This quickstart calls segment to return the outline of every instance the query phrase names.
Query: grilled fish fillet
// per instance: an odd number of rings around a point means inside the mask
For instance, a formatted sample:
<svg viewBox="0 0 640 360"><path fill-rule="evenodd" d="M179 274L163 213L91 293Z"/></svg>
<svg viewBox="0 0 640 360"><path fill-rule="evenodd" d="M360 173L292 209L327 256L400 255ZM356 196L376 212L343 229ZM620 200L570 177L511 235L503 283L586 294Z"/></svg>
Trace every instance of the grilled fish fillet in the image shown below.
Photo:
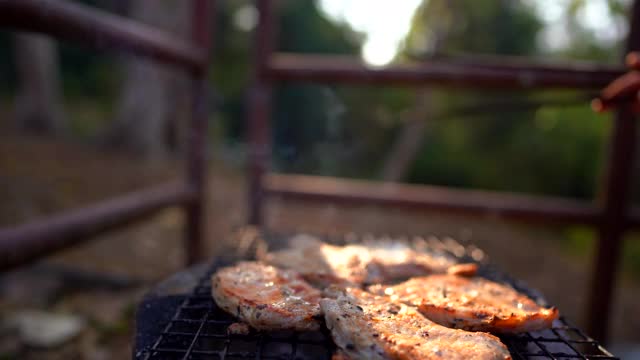
<svg viewBox="0 0 640 360"><path fill-rule="evenodd" d="M495 333L516 333L539 330L551 327L553 321L558 318L558 310L554 308L545 308L540 306L532 300L508 286L496 283L480 277L468 278L452 275L435 275L425 277L415 278L392 287L378 286L373 286L368 289L372 292L389 296L391 300L405 303L416 306L423 315L439 324L454 328L476 331L485 331Z"/></svg>
<svg viewBox="0 0 640 360"><path fill-rule="evenodd" d="M333 283L342 283L354 286L365 284L385 283L434 273L452 273L462 275L474 275L477 269L476 264L459 264L453 259L444 255L430 254L415 251L407 245L399 243L383 243L371 245L357 245L337 246L326 244L315 238L307 235L301 235L292 239L289 248L266 254L262 259L272 265L295 270L302 274L308 281L321 286L327 286Z"/></svg>
<svg viewBox="0 0 640 360"><path fill-rule="evenodd" d="M455 359L478 360L483 359L502 360L511 358L506 346L496 337L487 333L471 332L443 327L427 319L418 312L416 308L399 303L390 302L388 297L374 295L358 289L348 289L332 298L324 298L320 302L327 326L330 330L335 343L349 359L392 359L396 360L411 359Z"/></svg>
<svg viewBox="0 0 640 360"><path fill-rule="evenodd" d="M257 262L240 262L236 266L221 268L212 277L212 295L218 306L258 330L273 330L290 329L299 331L316 330L320 328L320 321L322 317L319 306L320 292L303 280L301 276L293 271L280 269Z"/></svg>

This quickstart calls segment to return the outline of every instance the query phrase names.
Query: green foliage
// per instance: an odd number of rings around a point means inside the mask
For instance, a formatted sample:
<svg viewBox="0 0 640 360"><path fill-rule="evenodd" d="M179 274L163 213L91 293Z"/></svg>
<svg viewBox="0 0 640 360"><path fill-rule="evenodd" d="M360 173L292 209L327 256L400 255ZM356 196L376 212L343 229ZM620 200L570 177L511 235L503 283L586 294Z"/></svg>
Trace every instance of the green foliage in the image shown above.
<svg viewBox="0 0 640 360"><path fill-rule="evenodd" d="M590 261L590 257L594 254L597 238L597 234L595 230L589 227L581 226L573 226L565 229L562 245L566 252L581 258L586 261ZM625 237L622 249L622 270L637 278L640 277L640 233L636 232L631 232Z"/></svg>
<svg viewBox="0 0 640 360"><path fill-rule="evenodd" d="M565 108L543 107L534 112L503 113L497 120L492 113L437 121L426 138L424 147L410 175L411 182L468 187L559 195L583 198L593 197L596 176L602 154L603 137L608 124L607 117L594 115L586 105Z"/></svg>
<svg viewBox="0 0 640 360"><path fill-rule="evenodd" d="M464 107L500 101L527 105L541 98L552 99L577 95L566 91L506 92L477 90L467 91L431 88L432 109L423 146L409 173L409 182L556 195L587 199L594 196L605 141L611 121L609 117L593 114L585 101L572 106L529 106L514 110L502 105L483 110L460 112ZM287 84L275 88L272 125L274 167L283 171L371 178L377 174L392 142L420 97L416 89L369 87L335 87L306 84ZM483 53L618 62L622 48L622 41L602 42L591 30L584 28L578 20L587 1L573 0L563 10L571 43L566 48L550 51L538 47L542 24L529 0L425 0L412 20L412 28L396 61L406 61L414 55L463 54ZM227 0L219 2L215 28L211 82L217 101L215 108L215 131L227 143L243 143L246 136L246 102L251 83L253 34L234 26L234 16L243 8L255 4L250 0ZM119 90L121 75L116 56L61 42L60 55L65 101L76 136L85 137L108 125L102 119L108 119ZM286 0L278 2L277 50L286 52L357 55L363 37L344 24L327 18L318 10L316 0ZM16 90L15 67L10 32L3 31L0 37L0 96L10 97ZM577 227L567 229L565 246L582 255L592 246L595 236L591 230ZM627 268L640 275L640 241L626 241L624 256ZM620 20L626 16L628 0L608 0L609 11ZM83 0L87 5L104 6L117 13L120 2Z"/></svg>
<svg viewBox="0 0 640 360"><path fill-rule="evenodd" d="M424 146L410 173L410 182L426 183L555 195L583 198L592 198L603 153L603 145L610 121L608 117L593 114L585 100L575 106L546 106L509 111L507 107L498 106L488 111L436 119L425 119L433 123L426 137ZM424 3L414 20L414 24L405 51L411 53L433 50L435 30L444 35L435 52L454 53L479 53L533 55L540 52L535 45L541 25L532 9L524 1L488 1L480 2L469 0L454 4L441 0L433 0ZM439 91L438 95L440 112L455 113L455 109L465 104L490 103L498 100L526 104L538 98L551 99L574 95L569 92L549 91L516 94L477 92ZM563 51L562 56L603 60L611 56L611 49L616 44L598 44L592 34L583 29L579 29L574 20L575 30L580 31L579 44ZM574 15L581 4L575 1L567 11L568 16Z"/></svg>
<svg viewBox="0 0 640 360"><path fill-rule="evenodd" d="M341 152L343 132L335 126L342 126L339 118L342 105L336 97L332 89L327 87L302 84L287 84L276 88L273 114L274 136L274 166L285 171L315 173L335 173L338 162L327 155L332 152ZM278 49L285 52L310 53L349 54L356 56L358 46L350 29L344 25L332 23L321 15L313 1L287 1L279 16Z"/></svg>
<svg viewBox="0 0 640 360"><path fill-rule="evenodd" d="M64 91L66 96L73 98L90 97L98 101L107 101L115 97L119 89L119 80L121 77L115 62L115 56L111 53L97 51L66 42L59 42L60 70L63 81Z"/></svg>
<svg viewBox="0 0 640 360"><path fill-rule="evenodd" d="M326 103L327 89L323 87L296 84L278 87L274 96L273 118L274 130L274 159L276 165L288 170L311 171L317 163L310 159L295 162L301 152L310 156L315 143L323 140L330 110ZM245 104L251 73L249 60L251 55L252 35L233 26L233 16L238 10L252 2L226 2L217 19L216 40L216 60L213 71L217 91L222 98L220 110L217 116L221 123L228 140L232 142L239 141L244 137L246 114ZM332 23L320 14L314 2L310 1L284 1L279 8L277 42L279 51L321 53L342 53L355 54L359 48L347 26Z"/></svg>
<svg viewBox="0 0 640 360"><path fill-rule="evenodd" d="M610 119L592 114L585 101L582 106L566 107L547 106L508 111L499 106L488 111L460 114L458 109L470 105L497 101L530 102L538 97L551 98L565 96L566 92L513 93L433 89L433 111L423 148L412 167L409 179L412 182L529 192L588 198L593 195ZM333 87L304 84L286 84L275 89L273 112L274 167L285 171L330 174L354 177L372 177L378 172L391 144L418 98L416 89L368 87ZM484 53L541 56L537 40L543 25L528 1L429 0L423 3L412 20L412 28L398 61L403 61L407 54L460 53ZM234 17L241 8L254 5L250 0L230 0L220 2L215 32L212 69L212 81L218 101L215 109L216 131L229 143L243 142L246 134L246 101L251 82L253 33L234 27ZM65 97L76 133L85 136L106 125L94 119L112 115L110 110L119 89L120 72L116 57L62 42L60 53ZM345 54L357 56L362 35L354 32L345 24L329 19L317 9L317 2L309 0L286 0L278 4L278 50L291 52ZM585 1L573 1L564 11L573 37L569 47L546 56L612 61L618 57L619 43L602 43L576 20ZM0 93L13 94L15 86L10 35L4 31L0 36L0 55L9 61L0 65ZM624 16L626 9L624 0L608 0L609 7L615 16ZM83 0L92 5L111 7L109 11L118 11L116 2Z"/></svg>
<svg viewBox="0 0 640 360"><path fill-rule="evenodd" d="M65 104L65 113L68 117L70 130L75 136L81 139L92 139L98 134L107 129L114 114L114 107L111 100L89 97L73 96Z"/></svg>
<svg viewBox="0 0 640 360"><path fill-rule="evenodd" d="M286 52L309 53L354 54L358 52L358 44L354 41L355 37L345 25L333 23L320 14L316 4L312 1L304 1L288 0L279 15L279 29L277 39L278 50Z"/></svg>
<svg viewBox="0 0 640 360"><path fill-rule="evenodd" d="M522 1L511 1L491 0L483 1L465 0L453 2L444 0L431 0L424 2L418 10L413 20L413 25L406 43L407 50L414 52L427 52L432 51L448 53L457 53L526 54L534 53L536 49L535 37L542 26L534 13L532 8Z"/></svg>
<svg viewBox="0 0 640 360"><path fill-rule="evenodd" d="M244 103L246 99L245 91L250 80L250 53L249 49L252 43L252 38L248 32L239 30L233 26L233 16L242 6L246 6L251 2L245 1L227 1L220 7L215 20L213 56L215 60L212 65L212 82L217 96L219 96L215 118L224 135L224 139L230 142L237 142L242 138L244 131L244 121L246 117L244 110Z"/></svg>
<svg viewBox="0 0 640 360"><path fill-rule="evenodd" d="M640 278L640 233L635 232L628 235L625 239L622 256L624 269L629 271L631 274L637 278Z"/></svg>
<svg viewBox="0 0 640 360"><path fill-rule="evenodd" d="M562 246L568 252L581 257L586 257L592 253L596 240L596 232L593 228L584 226L572 226L564 229L564 240Z"/></svg>

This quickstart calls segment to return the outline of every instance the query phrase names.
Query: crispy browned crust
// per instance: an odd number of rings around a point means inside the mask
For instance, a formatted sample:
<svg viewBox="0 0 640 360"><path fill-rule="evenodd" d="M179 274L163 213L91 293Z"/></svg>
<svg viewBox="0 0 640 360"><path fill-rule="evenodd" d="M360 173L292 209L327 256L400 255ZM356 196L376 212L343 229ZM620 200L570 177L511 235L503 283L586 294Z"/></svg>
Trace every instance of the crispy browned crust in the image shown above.
<svg viewBox="0 0 640 360"><path fill-rule="evenodd" d="M506 346L495 336L485 333L475 332L475 333L443 327L423 317L414 307L392 302L385 296L376 296L358 289L348 289L342 292L333 288L333 298L321 299L321 305L327 326L330 330L335 343L348 359L386 359L428 359L503 360L511 358Z"/></svg>
<svg viewBox="0 0 640 360"><path fill-rule="evenodd" d="M241 262L234 266L220 269L212 277L212 295L217 305L227 312L235 316L252 327L259 330L273 330L290 329L302 331L319 329L321 316L319 306L320 292L304 281L300 275L292 271L279 269L257 262Z"/></svg>
<svg viewBox="0 0 640 360"><path fill-rule="evenodd" d="M477 264L473 263L466 263L464 264L460 264L454 265L450 267L447 269L447 273L450 274L469 277L474 276L477 272L478 268Z"/></svg>
<svg viewBox="0 0 640 360"><path fill-rule="evenodd" d="M516 333L539 330L551 327L554 320L558 318L559 314L557 308L543 308L524 295L505 285L499 284L480 277L468 278L452 275L434 275L420 278L415 278L392 287L377 286L369 287L372 292L388 295L390 299L417 306L421 313L430 319L438 323L449 327L474 331L485 331L495 333Z"/></svg>
<svg viewBox="0 0 640 360"><path fill-rule="evenodd" d="M418 252L406 245L395 243L382 243L378 244L337 246L327 244L307 235L302 235L292 239L290 247L283 250L272 252L265 255L262 260L272 265L295 270L302 274L310 283L320 287L325 287L331 284L340 283L344 285L357 286L368 284L387 283L407 279L414 276L442 273L453 273L461 275L472 276L477 272L477 264L459 264L452 258L442 255Z"/></svg>
<svg viewBox="0 0 640 360"><path fill-rule="evenodd" d="M247 335L250 333L250 329L248 325L244 323L242 323L237 322L229 325L227 329L227 334L232 335Z"/></svg>

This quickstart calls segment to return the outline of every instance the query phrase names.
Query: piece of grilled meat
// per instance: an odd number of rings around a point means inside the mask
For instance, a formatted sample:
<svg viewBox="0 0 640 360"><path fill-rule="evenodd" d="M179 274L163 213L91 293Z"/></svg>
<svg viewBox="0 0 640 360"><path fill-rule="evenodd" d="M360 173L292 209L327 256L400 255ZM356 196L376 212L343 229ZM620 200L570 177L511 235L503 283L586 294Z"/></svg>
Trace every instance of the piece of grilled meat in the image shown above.
<svg viewBox="0 0 640 360"><path fill-rule="evenodd" d="M295 270L302 274L309 282L322 287L337 283L353 286L358 286L364 284L386 283L434 273L450 273L473 276L478 268L475 264L458 264L454 259L442 254L423 253L415 251L407 245L399 243L380 243L361 245L336 246L327 244L313 237L306 235L301 235L292 239L289 248L269 253L262 259L272 265Z"/></svg>
<svg viewBox="0 0 640 360"><path fill-rule="evenodd" d="M558 318L558 310L554 308L543 308L529 298L510 287L479 277L468 278L452 275L433 275L418 278L414 278L403 283L389 287L376 285L368 289L374 293L387 295L391 300L417 306L420 312L428 318L442 325L454 328L476 331L485 331L495 333L516 333L539 330L551 327L553 321Z"/></svg>
<svg viewBox="0 0 640 360"><path fill-rule="evenodd" d="M320 292L307 283L299 274L290 270L283 270L257 262L241 262L234 266L219 269L212 277L212 294L217 306L258 330L275 330L290 329L299 331L316 330L320 328L320 321L322 317L319 306Z"/></svg>
<svg viewBox="0 0 640 360"><path fill-rule="evenodd" d="M364 359L393 359L397 360L410 359L454 359L477 360L484 359L499 360L512 359L505 345L496 337L486 333L465 331L447 328L430 321L420 314L416 308L404 304L391 302L387 296L377 296L358 289L347 289L345 290L334 290L333 298L324 298L320 302L327 326L330 330L335 343L348 358L353 360Z"/></svg>

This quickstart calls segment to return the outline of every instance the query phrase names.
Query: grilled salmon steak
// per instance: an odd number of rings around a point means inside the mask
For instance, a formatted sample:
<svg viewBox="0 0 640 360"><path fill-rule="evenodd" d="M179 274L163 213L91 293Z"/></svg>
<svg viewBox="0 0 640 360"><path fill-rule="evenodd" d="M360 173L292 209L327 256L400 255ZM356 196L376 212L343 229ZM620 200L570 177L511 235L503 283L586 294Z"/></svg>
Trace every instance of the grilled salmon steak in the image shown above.
<svg viewBox="0 0 640 360"><path fill-rule="evenodd" d="M367 245L358 245L336 246L327 244L313 237L306 235L301 235L292 239L289 248L264 255L263 260L272 265L295 270L302 274L310 282L323 287L331 284L338 283L354 286L365 284L387 283L393 281L404 280L414 276L419 276L437 273L451 273L463 275L474 275L477 269L476 264L459 264L453 259L443 254L435 254L419 252L412 249L407 245L396 243L383 243Z"/></svg>
<svg viewBox="0 0 640 360"><path fill-rule="evenodd" d="M416 308L404 304L391 302L387 296L377 296L358 289L348 289L343 291L337 290L331 295L336 298L324 298L320 302L327 326L330 330L334 341L342 353L342 358L346 357L353 360L364 359L392 359L396 360L411 359L453 359L478 360L483 359L502 360L511 358L506 346L496 337L487 333L463 331L444 327L429 320L420 314Z"/></svg>
<svg viewBox="0 0 640 360"><path fill-rule="evenodd" d="M415 278L394 286L389 287L377 285L368 289L374 293L387 295L392 300L416 306L423 315L437 323L449 327L474 331L485 331L495 333L516 333L539 330L551 327L553 321L557 319L559 314L557 308L546 308L542 307L526 296L507 286L479 277L468 278L444 274Z"/></svg>
<svg viewBox="0 0 640 360"><path fill-rule="evenodd" d="M322 315L320 314L319 301L321 297L320 292L305 281L300 275L293 271L280 269L257 262L241 262L234 266L222 268L212 276L212 294L217 306L258 330L275 330L290 329L299 331L316 330L320 328Z"/></svg>

